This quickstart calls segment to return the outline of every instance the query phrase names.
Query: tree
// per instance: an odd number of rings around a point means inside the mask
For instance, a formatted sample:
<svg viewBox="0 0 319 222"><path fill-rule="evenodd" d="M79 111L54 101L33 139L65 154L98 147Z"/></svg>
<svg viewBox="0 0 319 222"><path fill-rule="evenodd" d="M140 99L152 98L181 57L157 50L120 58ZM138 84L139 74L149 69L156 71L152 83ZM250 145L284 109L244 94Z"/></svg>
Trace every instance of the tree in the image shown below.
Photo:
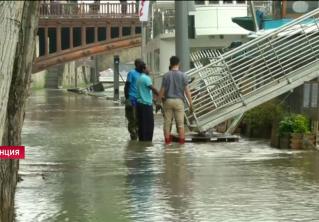
<svg viewBox="0 0 319 222"><path fill-rule="evenodd" d="M23 123L25 103L29 93L31 74L31 70L35 49L35 38L38 24L39 12L39 1L0 1L0 27L2 31L0 34L0 60L2 60L0 66L0 80L5 80L0 82L0 141L5 145L21 145L21 131ZM16 160L0 160L0 222L5 221L13 221L14 203L14 197L18 174L18 168L19 162Z"/></svg>

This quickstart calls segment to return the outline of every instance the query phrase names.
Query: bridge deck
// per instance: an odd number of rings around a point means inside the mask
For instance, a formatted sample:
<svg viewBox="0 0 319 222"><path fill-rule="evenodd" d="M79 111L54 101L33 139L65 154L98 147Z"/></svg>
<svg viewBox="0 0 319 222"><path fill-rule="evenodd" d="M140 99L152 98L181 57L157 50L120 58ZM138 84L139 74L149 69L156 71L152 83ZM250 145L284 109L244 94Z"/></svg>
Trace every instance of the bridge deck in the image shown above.
<svg viewBox="0 0 319 222"><path fill-rule="evenodd" d="M73 3L63 3L53 2L51 3L41 3L40 10L40 16L38 32L38 48L37 57L34 63L33 72L37 72L52 66L102 53L114 53L115 50L141 46L141 25L138 18L135 3L130 3L123 6L119 3L83 3L79 4Z"/></svg>

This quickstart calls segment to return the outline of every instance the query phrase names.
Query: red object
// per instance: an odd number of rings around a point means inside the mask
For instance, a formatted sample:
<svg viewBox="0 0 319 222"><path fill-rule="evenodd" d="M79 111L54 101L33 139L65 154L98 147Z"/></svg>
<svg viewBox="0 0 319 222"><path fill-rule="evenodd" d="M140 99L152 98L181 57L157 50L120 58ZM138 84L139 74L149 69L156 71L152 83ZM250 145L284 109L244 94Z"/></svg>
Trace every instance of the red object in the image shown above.
<svg viewBox="0 0 319 222"><path fill-rule="evenodd" d="M25 157L25 147L23 146L0 146L0 159L24 159Z"/></svg>
<svg viewBox="0 0 319 222"><path fill-rule="evenodd" d="M185 144L185 138L179 138L179 144Z"/></svg>
<svg viewBox="0 0 319 222"><path fill-rule="evenodd" d="M165 138L165 145L168 145L172 143L172 136L171 135L167 138Z"/></svg>

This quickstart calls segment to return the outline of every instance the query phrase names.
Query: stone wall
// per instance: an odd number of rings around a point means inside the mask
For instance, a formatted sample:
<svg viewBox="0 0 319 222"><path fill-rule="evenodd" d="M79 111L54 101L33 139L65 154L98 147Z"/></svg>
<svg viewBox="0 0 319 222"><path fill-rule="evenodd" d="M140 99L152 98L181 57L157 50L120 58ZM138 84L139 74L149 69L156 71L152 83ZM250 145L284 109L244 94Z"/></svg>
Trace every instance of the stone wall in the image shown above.
<svg viewBox="0 0 319 222"><path fill-rule="evenodd" d="M130 63L134 63L134 60L137 58L141 58L141 47L135 47L135 48L120 50L117 51L111 54L104 54L98 56L98 70L101 71L111 68L113 69L113 63L114 55L119 55L120 59L120 63L125 64Z"/></svg>
<svg viewBox="0 0 319 222"><path fill-rule="evenodd" d="M32 75L32 83L31 87L34 89L47 88L74 88L77 84L77 87L85 87L89 85L93 82L92 76L90 76L94 74L94 70L87 66L81 66L77 67L77 81L75 75L75 62L74 61L61 65L55 66L43 71L36 73Z"/></svg>
<svg viewBox="0 0 319 222"><path fill-rule="evenodd" d="M32 88L75 88L75 86L82 88L86 87L94 82L95 74L95 69L88 66L77 66L77 81L75 75L75 67L76 61L71 62L61 65L55 66L43 71L36 73L32 75ZM139 47L123 50L119 50L111 54L97 55L98 63L98 71L102 71L112 67L113 70L113 61L114 55L120 55L120 61L122 64L133 63L135 59L141 57L141 48ZM91 64L94 64L94 60Z"/></svg>

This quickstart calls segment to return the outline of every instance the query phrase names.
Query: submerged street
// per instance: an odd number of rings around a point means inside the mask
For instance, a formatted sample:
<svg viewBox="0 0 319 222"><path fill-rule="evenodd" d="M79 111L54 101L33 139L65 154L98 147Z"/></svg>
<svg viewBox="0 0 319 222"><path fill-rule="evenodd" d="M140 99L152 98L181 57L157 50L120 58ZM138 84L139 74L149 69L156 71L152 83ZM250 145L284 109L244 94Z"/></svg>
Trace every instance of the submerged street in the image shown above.
<svg viewBox="0 0 319 222"><path fill-rule="evenodd" d="M273 149L268 145L270 141L249 141L243 138L237 143L204 143L200 144L188 143L182 146L177 144L167 147L163 146L162 123L162 115L156 115L154 138L153 143L130 142L124 115L124 107L105 99L69 93L61 90L39 90L32 93L28 103L22 137L22 141L26 148L26 158L20 162L20 171L23 181L18 183L15 200L16 221L84 221L102 222L133 221L256 221L319 221L319 153L315 151L297 151Z"/></svg>

